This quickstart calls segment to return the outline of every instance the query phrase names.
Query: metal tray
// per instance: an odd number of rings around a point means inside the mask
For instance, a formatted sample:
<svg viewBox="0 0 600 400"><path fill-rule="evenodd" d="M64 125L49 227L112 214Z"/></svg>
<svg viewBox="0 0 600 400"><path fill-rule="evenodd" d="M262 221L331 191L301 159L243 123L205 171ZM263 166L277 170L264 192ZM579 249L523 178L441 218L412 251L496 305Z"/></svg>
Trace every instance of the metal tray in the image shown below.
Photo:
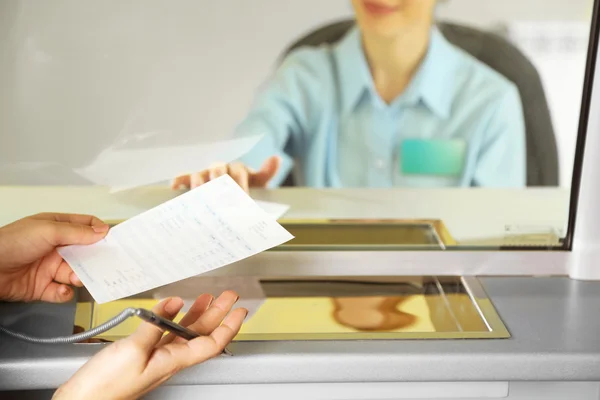
<svg viewBox="0 0 600 400"><path fill-rule="evenodd" d="M324 219L320 220L308 219L297 220L283 219L278 222L293 235L295 239L267 251L375 251L398 250L443 250L451 246L455 246L456 242L441 220L405 220L383 219ZM114 226L122 221L110 221L109 225Z"/></svg>
<svg viewBox="0 0 600 400"><path fill-rule="evenodd" d="M495 339L511 337L477 278L443 277L343 277L261 277L259 281L265 296L257 310L245 323L235 341L327 340L428 339ZM76 319L77 330L86 329L98 325L127 307L150 307L157 302L150 292L137 297L100 305L94 303L84 296L79 297ZM133 319L101 335L98 339L112 341L131 334L140 322Z"/></svg>

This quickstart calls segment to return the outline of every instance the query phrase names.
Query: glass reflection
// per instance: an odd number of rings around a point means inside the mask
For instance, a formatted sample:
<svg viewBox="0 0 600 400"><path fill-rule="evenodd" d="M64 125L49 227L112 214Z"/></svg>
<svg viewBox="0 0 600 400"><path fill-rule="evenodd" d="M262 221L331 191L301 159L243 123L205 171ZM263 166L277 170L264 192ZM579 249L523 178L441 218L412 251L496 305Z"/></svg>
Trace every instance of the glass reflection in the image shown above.
<svg viewBox="0 0 600 400"><path fill-rule="evenodd" d="M87 185L91 184L73 171L88 164L106 149L163 148L258 134L264 137L247 155L179 178L173 186L196 186L227 172L245 188L305 187L292 196L277 190L254 191L252 196L292 205L288 217L295 219L392 219L441 221L459 245L488 246L527 244L553 246L560 242L567 206L593 1L496 0L356 0L340 2L252 0L231 0L219 3L185 0L170 8L156 0L94 3L93 13L84 1L58 0L48 4L26 0L0 3L0 87L0 185ZM94 191L81 197L57 194L61 189L44 188L29 197L55 199L64 211L103 212L100 218L130 217L179 193L145 188L131 196ZM42 205L1 215L4 223L40 209ZM338 198L313 189L340 188ZM395 189L366 196L365 188ZM76 198L96 198L81 207ZM543 192L529 189L541 186L553 189Z"/></svg>
<svg viewBox="0 0 600 400"><path fill-rule="evenodd" d="M341 325L359 331L395 331L399 329L407 329L414 325L418 318L413 314L401 311L400 307L409 299L404 297L396 296L385 297L383 296L357 298L351 297L342 297L332 299L334 310L332 314L334 320Z"/></svg>

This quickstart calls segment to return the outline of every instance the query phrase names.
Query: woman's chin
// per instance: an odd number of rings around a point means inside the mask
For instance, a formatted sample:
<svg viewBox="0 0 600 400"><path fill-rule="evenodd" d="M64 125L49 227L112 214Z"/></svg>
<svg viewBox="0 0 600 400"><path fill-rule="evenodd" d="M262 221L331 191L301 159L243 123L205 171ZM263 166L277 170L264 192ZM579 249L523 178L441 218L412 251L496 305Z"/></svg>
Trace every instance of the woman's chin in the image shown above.
<svg viewBox="0 0 600 400"><path fill-rule="evenodd" d="M378 22L365 25L361 27L362 32L368 34L373 37L379 37L383 39L385 38L388 39L396 37L402 33L397 24L389 23L382 21L378 21Z"/></svg>

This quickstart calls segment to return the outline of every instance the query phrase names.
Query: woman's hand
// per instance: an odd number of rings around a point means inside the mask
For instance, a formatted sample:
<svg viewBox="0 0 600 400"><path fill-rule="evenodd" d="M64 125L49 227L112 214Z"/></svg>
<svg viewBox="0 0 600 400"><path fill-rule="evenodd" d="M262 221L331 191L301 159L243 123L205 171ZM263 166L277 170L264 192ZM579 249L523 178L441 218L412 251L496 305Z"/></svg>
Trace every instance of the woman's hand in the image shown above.
<svg viewBox="0 0 600 400"><path fill-rule="evenodd" d="M163 333L154 325L143 322L135 333L110 345L98 353L55 393L54 399L84 399L89 400L100 399L137 399L162 384L182 369L202 362L219 355L239 331L248 310L240 308L233 311L226 317L238 298L237 294L231 291L226 291L214 301L211 295L203 295L198 298L180 323L204 336L187 341L170 334L163 337ZM157 314L173 320L184 304L180 298L170 298L158 304L153 310Z"/></svg>
<svg viewBox="0 0 600 400"><path fill-rule="evenodd" d="M109 229L108 225L95 217L87 215L47 213L27 217L0 228L0 300L11 301L26 301L67 302L73 297L74 291L69 285L82 286L81 282L55 249L60 246L73 245L86 245L94 243L105 237Z"/></svg>
<svg viewBox="0 0 600 400"><path fill-rule="evenodd" d="M226 174L230 175L236 183L242 187L247 193L250 188L264 188L275 175L280 168L281 160L278 156L273 156L266 160L259 171L254 171L243 164L239 163L225 164L218 164L206 170L188 175L178 177L172 181L172 189L176 190L183 187L192 189Z"/></svg>

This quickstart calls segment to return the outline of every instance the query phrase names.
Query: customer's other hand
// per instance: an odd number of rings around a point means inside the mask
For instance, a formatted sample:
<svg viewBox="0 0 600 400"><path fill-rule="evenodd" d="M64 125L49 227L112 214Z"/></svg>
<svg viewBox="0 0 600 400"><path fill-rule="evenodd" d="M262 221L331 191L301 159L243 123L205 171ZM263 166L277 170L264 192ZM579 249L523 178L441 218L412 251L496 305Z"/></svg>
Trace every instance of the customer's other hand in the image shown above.
<svg viewBox="0 0 600 400"><path fill-rule="evenodd" d="M237 294L231 291L226 291L215 300L209 295L201 295L195 302L180 323L190 329L204 335L189 341L176 337L171 334L165 336L156 326L143 322L135 333L128 337L111 344L97 354L55 393L54 400L75 399L93 400L98 399L137 399L160 385L181 370L219 355L239 331L247 312L244 308L237 309L228 314L238 298ZM184 304L180 298L170 298L158 304L153 310L157 314L173 320Z"/></svg>

